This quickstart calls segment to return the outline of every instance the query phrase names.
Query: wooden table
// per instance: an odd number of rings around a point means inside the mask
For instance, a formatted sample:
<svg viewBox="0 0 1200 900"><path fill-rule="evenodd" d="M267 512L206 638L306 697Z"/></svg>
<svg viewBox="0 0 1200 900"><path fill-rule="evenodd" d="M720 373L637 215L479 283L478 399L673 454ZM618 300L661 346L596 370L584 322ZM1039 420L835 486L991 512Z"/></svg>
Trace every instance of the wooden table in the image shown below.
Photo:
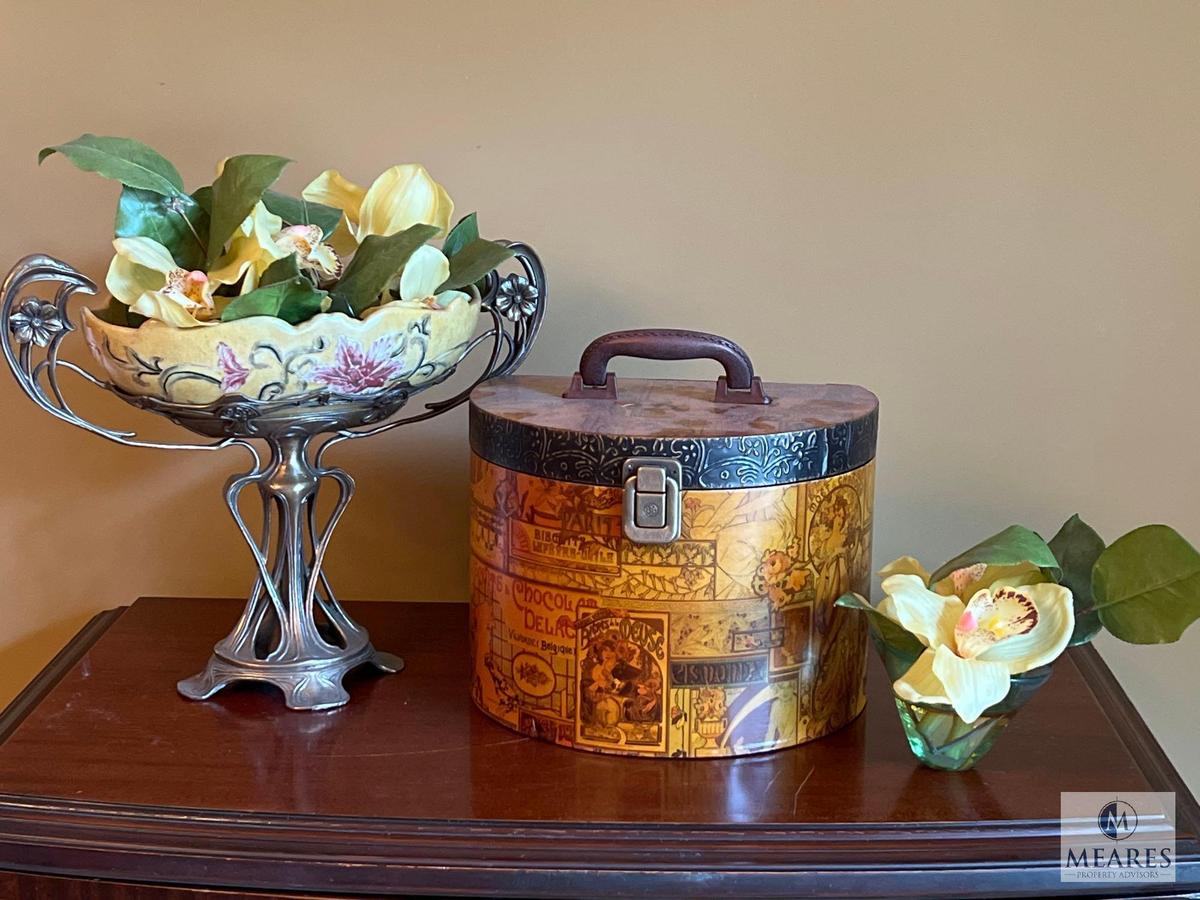
<svg viewBox="0 0 1200 900"><path fill-rule="evenodd" d="M1073 650L976 771L954 775L920 768L906 750L882 668L871 662L868 713L832 737L793 750L734 760L621 759L580 753L520 737L476 713L468 698L464 605L352 603L352 614L370 629L377 646L404 654L409 667L399 676L352 675L349 706L319 713L288 712L270 688L239 687L201 704L179 698L173 684L199 667L236 615L241 602L197 599L144 599L95 617L0 718L0 897L215 897L202 887L331 895L411 892L540 896L1022 896L1057 891L1059 791L1172 790L1178 794L1178 892L1200 888L1200 810L1094 650Z"/></svg>

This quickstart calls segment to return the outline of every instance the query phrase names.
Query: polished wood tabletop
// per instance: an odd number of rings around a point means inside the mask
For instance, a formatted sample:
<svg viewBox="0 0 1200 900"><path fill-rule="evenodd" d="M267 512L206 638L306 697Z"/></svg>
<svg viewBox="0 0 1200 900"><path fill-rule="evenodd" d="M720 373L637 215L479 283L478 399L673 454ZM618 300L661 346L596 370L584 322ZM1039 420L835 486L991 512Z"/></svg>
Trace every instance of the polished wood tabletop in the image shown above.
<svg viewBox="0 0 1200 900"><path fill-rule="evenodd" d="M976 770L955 775L921 768L907 750L882 668L871 659L867 712L839 733L807 745L762 756L712 760L630 759L582 753L523 737L478 714L469 701L465 606L454 604L351 603L378 648L402 654L408 665L400 675L355 674L348 679L351 703L325 713L288 711L272 687L246 685L197 703L178 696L174 682L201 666L241 604L223 600L150 598L97 617L0 718L0 869L160 883L335 893L401 891L580 896L618 893L794 896L803 890L838 896L937 894L960 897L1035 894L1057 883L1059 791L1177 791L1180 883L1200 878L1197 805L1093 649L1072 651Z"/></svg>

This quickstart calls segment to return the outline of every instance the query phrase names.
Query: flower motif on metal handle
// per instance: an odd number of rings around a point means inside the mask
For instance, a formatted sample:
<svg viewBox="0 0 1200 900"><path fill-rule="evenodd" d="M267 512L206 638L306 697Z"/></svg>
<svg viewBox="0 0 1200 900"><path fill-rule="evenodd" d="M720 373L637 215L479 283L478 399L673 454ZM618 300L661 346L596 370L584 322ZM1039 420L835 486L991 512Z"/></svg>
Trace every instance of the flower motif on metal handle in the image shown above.
<svg viewBox="0 0 1200 900"><path fill-rule="evenodd" d="M516 322L533 315L537 309L539 294L538 288L530 282L524 275L510 274L501 281L494 301L494 306L497 312Z"/></svg>
<svg viewBox="0 0 1200 900"><path fill-rule="evenodd" d="M52 303L40 301L34 297L24 300L19 310L9 316L9 327L18 343L23 344L33 343L40 347L47 347L55 335L63 330L65 325L56 306Z"/></svg>

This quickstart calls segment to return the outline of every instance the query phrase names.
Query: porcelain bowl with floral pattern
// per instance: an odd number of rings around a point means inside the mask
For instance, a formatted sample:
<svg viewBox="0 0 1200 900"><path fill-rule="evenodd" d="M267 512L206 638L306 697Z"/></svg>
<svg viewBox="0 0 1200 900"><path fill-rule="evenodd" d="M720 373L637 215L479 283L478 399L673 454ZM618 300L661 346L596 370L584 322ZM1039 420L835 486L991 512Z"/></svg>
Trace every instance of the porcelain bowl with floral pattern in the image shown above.
<svg viewBox="0 0 1200 900"><path fill-rule="evenodd" d="M129 394L153 397L177 404L209 404L230 393L265 402L325 389L336 395L365 395L406 383L415 388L440 380L461 361L475 330L480 310L479 300L459 298L438 309L399 301L381 305L357 320L341 313L322 313L295 326L273 316L257 316L180 329L152 319L135 328L111 324L85 308L82 321L87 344L114 386Z"/></svg>

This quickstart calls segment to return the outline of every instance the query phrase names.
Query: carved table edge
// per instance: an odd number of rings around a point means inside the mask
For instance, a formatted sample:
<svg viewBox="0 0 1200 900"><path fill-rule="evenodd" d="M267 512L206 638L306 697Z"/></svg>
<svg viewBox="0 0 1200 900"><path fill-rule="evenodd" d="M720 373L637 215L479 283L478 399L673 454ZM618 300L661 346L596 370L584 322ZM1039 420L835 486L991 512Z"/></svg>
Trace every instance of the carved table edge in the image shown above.
<svg viewBox="0 0 1200 900"><path fill-rule="evenodd" d="M75 665L107 630L129 607L122 606L101 611L92 617L31 681L13 699L0 713L0 743L3 743L54 687Z"/></svg>
<svg viewBox="0 0 1200 900"><path fill-rule="evenodd" d="M1176 831L1191 837L1193 844L1200 839L1200 805L1129 697L1095 647L1088 644L1070 649L1070 656L1099 705L1154 790L1174 792L1176 801Z"/></svg>
<svg viewBox="0 0 1200 900"><path fill-rule="evenodd" d="M163 884L274 890L335 890L353 893L481 893L514 892L526 896L602 896L614 891L644 893L734 892L759 896L898 896L905 893L993 896L1035 896L1045 892L1084 892L1096 886L1059 884L1057 820L1009 820L971 823L688 824L543 823L520 820L430 820L198 809L81 801L0 793L0 870ZM1108 717L1155 790L1175 790L1178 820L1190 832L1179 842L1176 885L1124 886L1123 895L1179 896L1200 886L1200 844L1196 801L1094 647L1082 647L1069 653ZM0 715L0 742L8 736L128 607L97 613Z"/></svg>

